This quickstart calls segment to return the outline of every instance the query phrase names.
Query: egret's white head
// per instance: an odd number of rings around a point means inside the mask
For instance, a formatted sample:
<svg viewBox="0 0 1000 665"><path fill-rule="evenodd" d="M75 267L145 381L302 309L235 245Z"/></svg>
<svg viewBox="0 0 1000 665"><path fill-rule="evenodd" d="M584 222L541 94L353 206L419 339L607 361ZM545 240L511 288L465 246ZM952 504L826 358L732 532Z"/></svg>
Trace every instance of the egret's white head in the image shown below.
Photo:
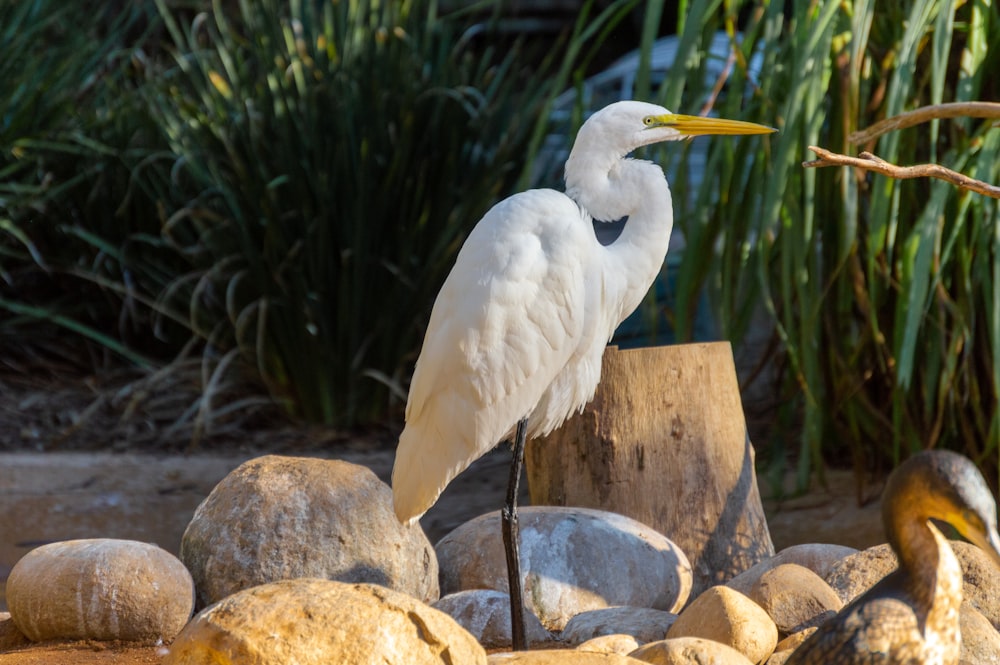
<svg viewBox="0 0 1000 665"><path fill-rule="evenodd" d="M636 101L621 101L606 106L589 117L580 129L566 164L567 194L579 203L597 219L610 220L629 214L629 209L639 197L639 180L655 177L662 181L662 170L656 173L624 168L623 158L637 148L655 143L712 134L723 135L765 134L777 131L770 127L742 121L676 114L658 105ZM646 181L641 189L648 192L650 183Z"/></svg>
<svg viewBox="0 0 1000 665"><path fill-rule="evenodd" d="M639 101L621 101L606 106L589 117L580 130L574 144L573 152L583 151L589 152L598 150L614 154L615 158L623 157L639 147L665 141L679 140L701 135L731 135L764 134L776 131L772 128L748 122L706 117L675 114L661 106Z"/></svg>

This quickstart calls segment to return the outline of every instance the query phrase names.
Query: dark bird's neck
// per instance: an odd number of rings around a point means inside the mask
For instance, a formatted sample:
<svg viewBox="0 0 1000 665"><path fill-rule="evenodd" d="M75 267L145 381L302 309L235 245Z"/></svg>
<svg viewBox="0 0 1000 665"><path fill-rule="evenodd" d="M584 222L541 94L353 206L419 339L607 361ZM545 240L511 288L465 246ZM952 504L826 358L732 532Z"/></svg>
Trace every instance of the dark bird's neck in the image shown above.
<svg viewBox="0 0 1000 665"><path fill-rule="evenodd" d="M904 586L912 601L914 609L925 628L944 633L943 638L957 639L958 615L962 597L963 580L961 567L947 539L925 516L908 516L888 526L887 536L898 558Z"/></svg>

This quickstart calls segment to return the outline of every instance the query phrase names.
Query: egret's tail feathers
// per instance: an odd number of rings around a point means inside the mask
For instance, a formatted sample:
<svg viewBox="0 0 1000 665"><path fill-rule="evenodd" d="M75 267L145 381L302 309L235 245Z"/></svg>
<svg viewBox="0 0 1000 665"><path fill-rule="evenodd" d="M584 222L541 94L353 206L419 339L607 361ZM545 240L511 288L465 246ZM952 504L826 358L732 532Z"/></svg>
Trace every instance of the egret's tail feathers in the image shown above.
<svg viewBox="0 0 1000 665"><path fill-rule="evenodd" d="M421 484L422 470L399 452L403 449L403 444L401 439L393 469L392 479L393 506L396 515L400 522L409 526L417 522L423 515L435 502L443 489L425 487Z"/></svg>
<svg viewBox="0 0 1000 665"><path fill-rule="evenodd" d="M411 524L420 518L437 500L446 486L478 456L474 445L463 440L451 429L446 436L439 427L419 422L407 424L400 436L392 474L392 486L394 510L400 522Z"/></svg>

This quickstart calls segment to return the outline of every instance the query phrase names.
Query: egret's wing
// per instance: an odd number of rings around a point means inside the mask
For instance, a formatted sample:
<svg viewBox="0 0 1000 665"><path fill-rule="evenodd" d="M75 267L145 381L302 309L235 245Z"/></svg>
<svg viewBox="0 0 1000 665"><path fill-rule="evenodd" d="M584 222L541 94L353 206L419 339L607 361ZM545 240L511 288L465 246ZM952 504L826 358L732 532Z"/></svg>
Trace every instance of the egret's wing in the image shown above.
<svg viewBox="0 0 1000 665"><path fill-rule="evenodd" d="M393 490L396 513L403 522L415 520L431 506L449 481L506 435L519 419L527 416L575 350L582 333L584 317L584 276L596 242L589 220L568 197L552 190L532 190L509 198L491 209L469 236L435 302L423 346L410 387L405 426L398 445L393 473Z"/></svg>

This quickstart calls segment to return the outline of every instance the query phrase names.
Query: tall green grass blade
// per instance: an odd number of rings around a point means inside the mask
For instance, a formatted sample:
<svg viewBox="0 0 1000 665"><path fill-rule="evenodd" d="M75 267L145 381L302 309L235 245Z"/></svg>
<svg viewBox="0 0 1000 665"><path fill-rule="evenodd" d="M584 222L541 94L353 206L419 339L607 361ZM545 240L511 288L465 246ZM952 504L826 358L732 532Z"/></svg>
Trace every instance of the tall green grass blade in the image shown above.
<svg viewBox="0 0 1000 665"><path fill-rule="evenodd" d="M44 308L28 305L0 297L0 309L5 310L10 313L28 317L35 320L41 320L50 322L70 333L86 338L115 353L139 367L150 369L155 365L154 361L134 351L113 337L69 317Z"/></svg>

